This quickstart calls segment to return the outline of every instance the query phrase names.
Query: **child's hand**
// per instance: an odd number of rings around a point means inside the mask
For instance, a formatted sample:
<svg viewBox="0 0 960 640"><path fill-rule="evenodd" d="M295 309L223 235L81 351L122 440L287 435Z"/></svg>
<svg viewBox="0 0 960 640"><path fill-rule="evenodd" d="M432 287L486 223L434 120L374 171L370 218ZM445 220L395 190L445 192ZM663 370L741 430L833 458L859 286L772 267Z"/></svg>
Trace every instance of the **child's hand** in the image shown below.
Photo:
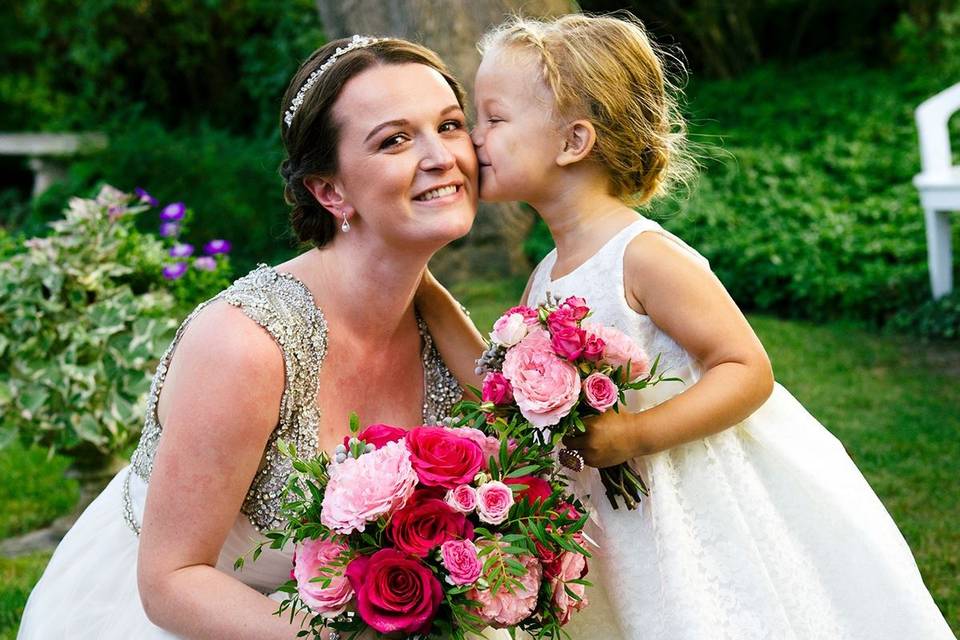
<svg viewBox="0 0 960 640"><path fill-rule="evenodd" d="M615 466L644 453L638 450L643 446L638 439L640 428L640 414L623 411L617 413L611 410L600 415L585 419L586 432L578 436L564 438L564 444L569 448L579 451L588 465L599 468Z"/></svg>

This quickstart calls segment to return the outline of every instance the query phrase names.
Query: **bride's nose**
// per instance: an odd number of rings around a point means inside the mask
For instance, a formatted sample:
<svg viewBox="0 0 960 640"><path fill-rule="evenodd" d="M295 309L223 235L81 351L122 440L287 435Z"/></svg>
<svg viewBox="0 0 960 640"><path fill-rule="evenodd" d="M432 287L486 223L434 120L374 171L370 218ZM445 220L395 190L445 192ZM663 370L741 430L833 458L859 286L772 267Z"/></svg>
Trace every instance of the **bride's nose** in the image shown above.
<svg viewBox="0 0 960 640"><path fill-rule="evenodd" d="M437 137L426 140L423 151L423 155L419 164L420 169L425 171L436 170L441 170L445 171L453 168L456 163L456 159L454 155L441 138Z"/></svg>

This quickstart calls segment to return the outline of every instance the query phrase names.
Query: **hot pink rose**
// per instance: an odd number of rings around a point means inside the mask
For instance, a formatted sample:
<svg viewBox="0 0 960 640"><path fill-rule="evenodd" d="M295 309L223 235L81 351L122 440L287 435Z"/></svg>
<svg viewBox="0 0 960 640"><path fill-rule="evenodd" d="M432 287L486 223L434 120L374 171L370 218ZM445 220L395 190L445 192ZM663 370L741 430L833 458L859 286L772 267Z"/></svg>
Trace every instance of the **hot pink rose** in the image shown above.
<svg viewBox="0 0 960 640"><path fill-rule="evenodd" d="M441 545L441 560L448 573L446 581L454 585L469 585L477 581L482 572L483 564L478 555L478 549L471 540L455 540L446 542Z"/></svg>
<svg viewBox="0 0 960 640"><path fill-rule="evenodd" d="M302 601L313 611L325 617L333 617L342 612L353 597L354 593L349 581L343 574L343 567L339 568L337 572L321 572L321 570L333 564L348 547L344 542L330 540L306 540L296 546L292 576L297 582L297 590ZM323 587L321 582L310 582L317 577L330 578L329 586Z"/></svg>
<svg viewBox="0 0 960 640"><path fill-rule="evenodd" d="M631 377L635 379L645 377L649 372L649 360L647 355L641 347L631 338L615 328L598 324L590 324L585 327L589 332L603 340L605 344L603 361L615 368L625 366L627 362L631 362Z"/></svg>
<svg viewBox="0 0 960 640"><path fill-rule="evenodd" d="M605 347L604 341L595 335L591 334L588 334L585 342L582 356L586 361L597 362L603 358Z"/></svg>
<svg viewBox="0 0 960 640"><path fill-rule="evenodd" d="M464 514L468 514L474 511L477 505L477 499L476 490L470 485L465 484L448 491L445 498L445 502L457 511Z"/></svg>
<svg viewBox="0 0 960 640"><path fill-rule="evenodd" d="M483 464L482 468L486 469L489 458L499 456L500 440L492 436L488 436L481 431L471 427L446 427L447 430L458 436L469 439L481 447L483 454ZM514 448L511 445L510 450Z"/></svg>
<svg viewBox="0 0 960 640"><path fill-rule="evenodd" d="M490 524L499 524L507 519L510 508L514 503L512 488L499 481L490 481L481 485L477 490L477 513L481 521Z"/></svg>
<svg viewBox="0 0 960 640"><path fill-rule="evenodd" d="M509 382L500 372L489 372L484 379L482 390L482 402L491 402L496 405L502 405L509 404L513 399L513 392Z"/></svg>
<svg viewBox="0 0 960 640"><path fill-rule="evenodd" d="M555 425L568 414L578 399L581 384L577 369L569 362L558 357L553 351L548 332L541 330L535 330L506 353L503 366L503 373L513 386L515 399L522 415L535 426L539 428Z"/></svg>
<svg viewBox="0 0 960 640"><path fill-rule="evenodd" d="M468 597L480 603L478 614L487 624L499 628L515 626L529 616L536 607L543 569L537 559L530 555L523 555L515 558L526 568L526 573L518 578L521 584L512 594L502 585L495 593L490 589L479 590L475 589L471 590ZM478 544L481 548L493 543L489 541L482 541Z"/></svg>
<svg viewBox="0 0 960 640"><path fill-rule="evenodd" d="M370 556L362 556L351 561L347 568L346 574L357 595L357 610L362 620L373 629L381 633L401 633L405 634L428 633L443 599L442 585L430 569L418 560L394 549L383 549Z"/></svg>
<svg viewBox="0 0 960 640"><path fill-rule="evenodd" d="M480 445L469 438L458 435L455 431L433 426L420 426L407 432L406 441L411 457L411 461L422 483L428 486L438 486L451 489L461 484L469 483L484 464L484 456Z"/></svg>
<svg viewBox="0 0 960 640"><path fill-rule="evenodd" d="M561 625L565 625L569 620L573 612L580 610L588 605L584 585L570 582L570 581L584 578L588 570L586 558L578 553L566 551L557 558L549 569L545 568L545 573L549 572L551 578L550 582L553 594L552 603L556 614ZM568 589L575 594L576 598L567 593Z"/></svg>
<svg viewBox="0 0 960 640"><path fill-rule="evenodd" d="M565 309L569 310L570 314L577 320L582 320L589 314L590 310L587 306L584 298L575 296L570 296L563 301L560 306Z"/></svg>
<svg viewBox="0 0 960 640"><path fill-rule="evenodd" d="M594 372L583 381L583 388L585 397L589 405L600 412L604 412L618 402L618 387L609 377L599 372Z"/></svg>
<svg viewBox="0 0 960 640"><path fill-rule="evenodd" d="M386 424L379 423L369 425L363 429L357 434L357 438L366 443L372 444L378 449L387 443L403 439L406 433L406 429ZM343 442L344 446L349 447L349 442L350 436L345 436Z"/></svg>
<svg viewBox="0 0 960 640"><path fill-rule="evenodd" d="M417 490L405 506L392 515L388 532L397 549L411 555L425 557L434 549L447 540L473 538L473 526L463 513L457 511L443 500L432 496L431 490Z"/></svg>
<svg viewBox="0 0 960 640"><path fill-rule="evenodd" d="M573 309L565 307L561 307L547 315L547 325L551 333L555 333L561 329L570 328L579 328L579 319Z"/></svg>
<svg viewBox="0 0 960 640"><path fill-rule="evenodd" d="M568 360L573 361L579 358L582 354L584 350L586 341L586 332L580 328L574 327L563 327L552 333L551 338L551 344L557 355Z"/></svg>
<svg viewBox="0 0 960 640"><path fill-rule="evenodd" d="M366 524L403 506L414 491L418 478L404 440L389 443L374 451L356 458L348 457L344 462L331 465L330 477L321 506L321 523L339 533L348 534L354 531L362 531Z"/></svg>
<svg viewBox="0 0 960 640"><path fill-rule="evenodd" d="M539 319L537 310L525 305L520 305L512 307L502 315L507 316L517 313L521 315L528 326L535 326L539 324Z"/></svg>

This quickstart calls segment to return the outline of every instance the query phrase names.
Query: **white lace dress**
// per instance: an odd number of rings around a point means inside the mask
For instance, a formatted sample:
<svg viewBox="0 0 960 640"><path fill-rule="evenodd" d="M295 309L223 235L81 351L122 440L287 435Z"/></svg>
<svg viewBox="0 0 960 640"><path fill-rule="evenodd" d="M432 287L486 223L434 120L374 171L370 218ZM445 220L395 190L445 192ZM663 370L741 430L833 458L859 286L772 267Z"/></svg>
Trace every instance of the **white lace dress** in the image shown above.
<svg viewBox="0 0 960 640"><path fill-rule="evenodd" d="M44 640L67 638L74 640L167 640L177 637L151 623L142 608L136 579L139 529L155 454L163 432L156 415L157 402L172 354L188 322L210 302L203 304L185 320L158 367L148 399L142 437L130 463L90 505L61 542L27 603L17 638L24 640ZM265 530L279 527L280 492L291 470L290 463L275 450L278 437L295 444L300 456L315 455L320 414L315 399L321 367L326 351L328 325L307 288L293 277L262 265L216 297L236 306L268 332L280 346L285 364L285 382L278 425L269 439L261 464L220 553L217 568L267 595L289 579L293 552L267 549L256 562L247 562L240 573L232 570L235 559L249 552ZM422 321L420 327L423 340L424 394L423 421L433 423L447 415L460 396L459 384L441 360ZM485 638L504 638L504 633L489 630Z"/></svg>
<svg viewBox="0 0 960 640"><path fill-rule="evenodd" d="M637 511L613 510L605 497L596 470L589 468L575 477L578 491L591 494L598 520L588 526L600 547L590 565L590 605L567 626L573 639L688 640L946 640L954 637L925 587L911 552L889 515L839 442L779 384L768 401L747 420L718 434L632 461L649 486L650 494ZM638 340L651 356L662 354L662 364L685 383L665 383L628 397L628 409L637 412L669 399L700 379L699 364L647 317L630 309L624 294L623 257L627 245L641 232L655 232L677 242L708 269L707 260L657 224L642 217L616 235L585 263L564 277L550 279L557 252L550 253L535 270L528 302L542 303L548 291L555 296L583 295L598 321L616 327Z"/></svg>

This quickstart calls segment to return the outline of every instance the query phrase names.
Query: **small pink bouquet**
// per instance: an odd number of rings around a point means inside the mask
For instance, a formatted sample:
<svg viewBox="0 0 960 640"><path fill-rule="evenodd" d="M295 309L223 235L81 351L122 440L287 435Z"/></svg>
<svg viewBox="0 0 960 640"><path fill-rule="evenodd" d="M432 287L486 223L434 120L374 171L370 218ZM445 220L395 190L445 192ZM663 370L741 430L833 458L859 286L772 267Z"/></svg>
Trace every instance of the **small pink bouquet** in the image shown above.
<svg viewBox="0 0 960 640"><path fill-rule="evenodd" d="M591 311L582 297L569 297L562 301L549 301L535 309L524 305L511 308L496 321L490 334L490 345L478 361L478 374L485 374L482 390L473 389L482 402L460 404L468 424L524 421L539 442L559 445L563 437L585 431L583 419L612 410L618 412L627 390L640 390L666 380L676 380L657 373L659 355L653 362L635 341L617 329L590 320ZM610 504L617 509L619 497L629 509L634 509L647 490L640 476L626 463L599 470ZM575 452L562 448L558 454L560 461L579 472L584 460Z"/></svg>
<svg viewBox="0 0 960 640"><path fill-rule="evenodd" d="M541 638L558 638L573 613L585 606L587 558L582 530L588 516L581 502L566 490L566 483L544 445L525 437L511 438L495 432L448 424L419 426L408 430L378 423L361 430L355 415L351 422L351 433L331 456L325 453L312 460L299 459L291 446L280 443L281 452L290 458L295 471L288 483L283 511L286 524L252 552L255 560L265 546L279 549L293 543L295 551L291 580L278 589L287 595L277 613L290 615L291 623L302 616L309 628L301 633L318 639L326 628L337 638L354 638L371 629L379 637L451 638L461 640L488 627L523 630Z"/></svg>

